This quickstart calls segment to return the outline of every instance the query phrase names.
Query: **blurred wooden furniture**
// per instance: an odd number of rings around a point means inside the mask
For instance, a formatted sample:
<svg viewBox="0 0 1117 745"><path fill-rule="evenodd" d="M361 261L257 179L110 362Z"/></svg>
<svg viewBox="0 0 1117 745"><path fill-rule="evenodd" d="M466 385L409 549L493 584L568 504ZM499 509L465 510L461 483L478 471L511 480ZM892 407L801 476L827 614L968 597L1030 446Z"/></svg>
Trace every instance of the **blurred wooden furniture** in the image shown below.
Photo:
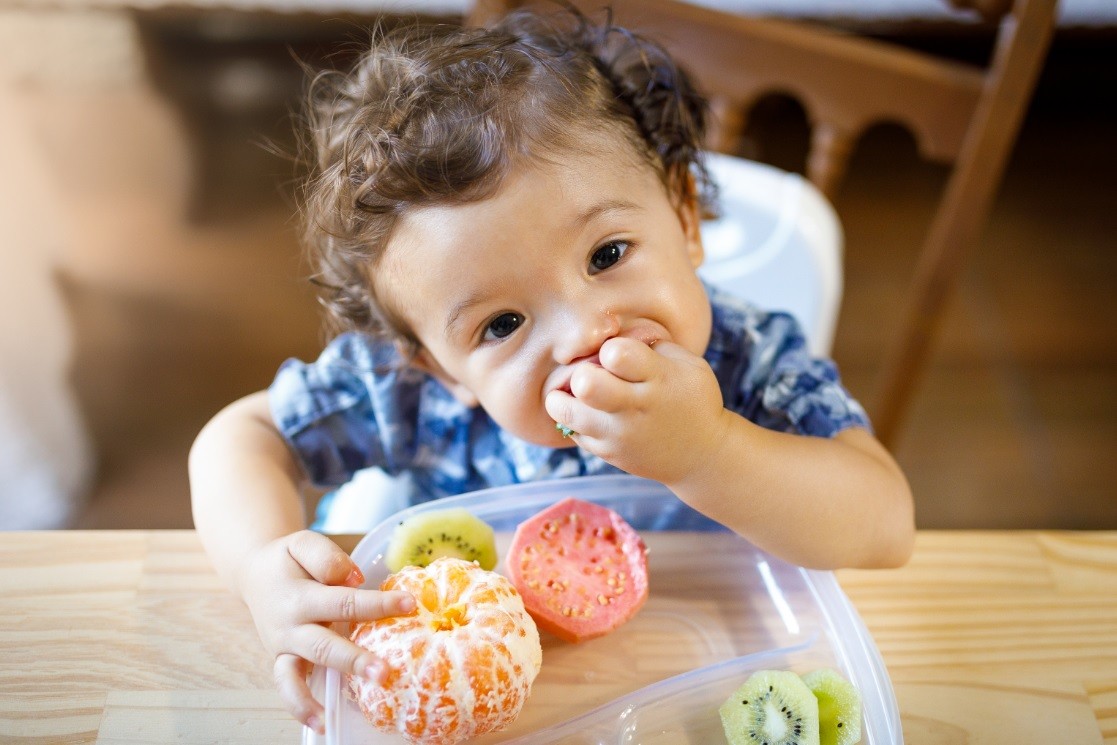
<svg viewBox="0 0 1117 745"><path fill-rule="evenodd" d="M806 175L826 195L833 198L845 172L848 158L860 134L873 123L896 122L910 129L924 158L953 164L951 174L920 252L896 342L886 351L883 371L870 412L879 438L888 445L894 444L943 314L945 304L968 253L978 241L1047 51L1055 21L1055 0L949 0L954 7L972 9L998 28L989 66L981 68L903 48L892 44L797 22L741 16L672 0L582 0L570 3L590 15L611 4L614 22L658 40L684 62L710 97L716 123L709 146L716 151L734 153L751 107L765 94L789 94L803 104L812 130ZM549 0L478 0L469 22L483 25L518 6L556 7Z"/></svg>
<svg viewBox="0 0 1117 745"><path fill-rule="evenodd" d="M271 665L245 608L218 581L193 531L43 531L4 534L0 543L0 741L38 743L296 743L301 729L285 712L272 685ZM839 571L836 576L877 643L894 687L907 745L953 742L1094 745L1117 742L1113 721L1117 695L1117 532L920 532L910 565L898 570ZM694 542L661 541L653 532L645 536L653 553L670 562ZM580 693L593 687L571 672L572 696L548 702L576 714ZM671 639L652 634L643 638L651 657L671 651ZM351 535L335 539L349 551L357 541ZM679 581L669 571L660 583Z"/></svg>

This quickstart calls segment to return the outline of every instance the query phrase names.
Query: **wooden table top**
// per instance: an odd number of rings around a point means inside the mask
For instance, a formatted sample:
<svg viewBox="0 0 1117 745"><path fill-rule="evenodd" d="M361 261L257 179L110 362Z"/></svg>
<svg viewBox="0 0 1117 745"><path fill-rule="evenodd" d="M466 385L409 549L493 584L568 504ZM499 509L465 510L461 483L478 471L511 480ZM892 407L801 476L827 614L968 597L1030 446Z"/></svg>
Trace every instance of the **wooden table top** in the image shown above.
<svg viewBox="0 0 1117 745"><path fill-rule="evenodd" d="M192 531L0 533L0 742L87 743L297 743L302 729L286 715L272 687L270 666L245 609L220 584ZM920 532L913 561L899 570L842 570L836 576L871 632L889 672L899 705L905 742L911 745L950 743L1117 743L1117 532L924 532ZM353 537L338 537L339 544L352 549ZM646 537L655 555L655 534Z"/></svg>

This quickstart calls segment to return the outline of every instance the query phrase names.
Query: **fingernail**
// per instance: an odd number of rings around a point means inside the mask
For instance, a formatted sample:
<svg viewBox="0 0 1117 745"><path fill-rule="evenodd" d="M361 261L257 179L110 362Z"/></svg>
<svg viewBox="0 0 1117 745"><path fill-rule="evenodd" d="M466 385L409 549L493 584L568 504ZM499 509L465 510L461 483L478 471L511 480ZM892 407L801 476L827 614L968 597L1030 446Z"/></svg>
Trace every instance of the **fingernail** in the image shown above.
<svg viewBox="0 0 1117 745"><path fill-rule="evenodd" d="M416 607L416 603L413 597L409 595L402 597L397 601L397 607L400 613L411 613Z"/></svg>
<svg viewBox="0 0 1117 745"><path fill-rule="evenodd" d="M316 715L311 715L306 722L307 727L319 734L324 734L324 727L320 718Z"/></svg>
<svg viewBox="0 0 1117 745"><path fill-rule="evenodd" d="M344 583L345 585L353 587L358 587L364 584L365 578L363 574L359 569L355 567L351 571L347 576Z"/></svg>
<svg viewBox="0 0 1117 745"><path fill-rule="evenodd" d="M368 679L374 681L379 684L383 683L387 672L383 664L377 661L367 665L365 669L364 676Z"/></svg>

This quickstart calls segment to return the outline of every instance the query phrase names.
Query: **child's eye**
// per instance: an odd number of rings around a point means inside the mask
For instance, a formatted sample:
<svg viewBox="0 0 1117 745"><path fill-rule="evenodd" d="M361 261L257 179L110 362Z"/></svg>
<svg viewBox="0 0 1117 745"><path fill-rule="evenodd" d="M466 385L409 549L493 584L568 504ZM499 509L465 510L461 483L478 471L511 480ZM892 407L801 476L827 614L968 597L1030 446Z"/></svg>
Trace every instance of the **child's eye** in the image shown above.
<svg viewBox="0 0 1117 745"><path fill-rule="evenodd" d="M621 260L623 256L629 248L629 243L622 241L612 241L595 250L591 256L590 261L590 273L593 274L609 268Z"/></svg>
<svg viewBox="0 0 1117 745"><path fill-rule="evenodd" d="M485 329L484 340L489 341L505 338L516 330L524 322L524 317L517 313L510 312L501 314L492 320Z"/></svg>

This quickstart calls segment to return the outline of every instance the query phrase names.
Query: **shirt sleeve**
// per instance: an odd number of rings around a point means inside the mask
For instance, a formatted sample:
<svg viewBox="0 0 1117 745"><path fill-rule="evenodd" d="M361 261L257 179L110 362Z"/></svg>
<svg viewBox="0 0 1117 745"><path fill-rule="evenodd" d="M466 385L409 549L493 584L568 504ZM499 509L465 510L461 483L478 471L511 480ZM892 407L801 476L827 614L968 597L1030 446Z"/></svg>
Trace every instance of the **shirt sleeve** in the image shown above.
<svg viewBox="0 0 1117 745"><path fill-rule="evenodd" d="M424 375L400 366L395 351L391 346L357 334L343 334L330 343L317 360L309 364L292 358L283 363L268 391L269 404L275 424L302 464L311 482L321 486L336 486L349 481L358 470L376 466L394 476L414 460L416 422Z"/></svg>
<svg viewBox="0 0 1117 745"><path fill-rule="evenodd" d="M745 357L735 366L740 374L726 393L726 405L759 425L775 430L829 438L848 427L872 428L863 408L841 384L836 365L829 359L812 357L800 326L793 316L779 312L765 312L750 308L741 313L742 335L739 340Z"/></svg>

